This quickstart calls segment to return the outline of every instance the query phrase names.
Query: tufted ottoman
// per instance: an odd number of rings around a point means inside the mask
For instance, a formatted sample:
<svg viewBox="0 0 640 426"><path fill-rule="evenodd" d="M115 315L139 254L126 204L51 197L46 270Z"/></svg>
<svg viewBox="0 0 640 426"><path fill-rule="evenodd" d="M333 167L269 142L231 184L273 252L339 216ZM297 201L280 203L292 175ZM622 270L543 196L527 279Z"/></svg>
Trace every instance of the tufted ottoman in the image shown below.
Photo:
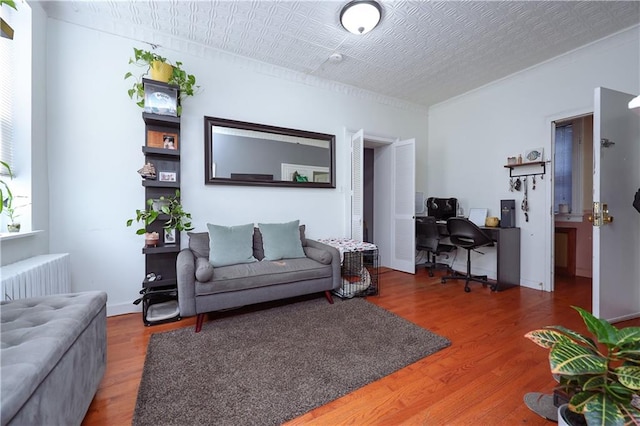
<svg viewBox="0 0 640 426"><path fill-rule="evenodd" d="M82 293L56 295L0 302L0 359L1 425L79 425L82 421L104 374L106 362L106 292L86 292Z"/></svg>

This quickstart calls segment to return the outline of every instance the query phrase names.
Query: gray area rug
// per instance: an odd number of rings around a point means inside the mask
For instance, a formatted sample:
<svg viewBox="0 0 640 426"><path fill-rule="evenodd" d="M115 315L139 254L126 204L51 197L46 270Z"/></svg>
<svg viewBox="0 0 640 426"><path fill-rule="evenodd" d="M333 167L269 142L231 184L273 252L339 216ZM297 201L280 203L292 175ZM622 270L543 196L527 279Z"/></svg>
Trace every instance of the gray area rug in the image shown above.
<svg viewBox="0 0 640 426"><path fill-rule="evenodd" d="M401 318L362 299L336 300L332 306L324 297L207 321L197 335L192 327L152 335L148 348L132 425L277 425L294 418L404 367L450 345L448 340Z"/></svg>

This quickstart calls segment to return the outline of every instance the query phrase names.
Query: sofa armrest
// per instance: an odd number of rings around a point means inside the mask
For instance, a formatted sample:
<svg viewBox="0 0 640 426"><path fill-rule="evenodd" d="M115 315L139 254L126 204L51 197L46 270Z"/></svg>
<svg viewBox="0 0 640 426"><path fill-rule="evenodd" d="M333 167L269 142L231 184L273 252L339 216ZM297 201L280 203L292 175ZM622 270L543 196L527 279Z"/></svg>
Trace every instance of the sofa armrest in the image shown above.
<svg viewBox="0 0 640 426"><path fill-rule="evenodd" d="M197 315L196 309L195 296L195 257L193 253L190 249L182 249L178 254L176 262L177 281L178 291L178 301L181 316L186 317Z"/></svg>
<svg viewBox="0 0 640 426"><path fill-rule="evenodd" d="M331 266L332 264L332 272L333 284L332 289L338 289L342 284L341 267L340 252L335 248L326 244L307 238L307 246L322 250L328 251L332 257Z"/></svg>

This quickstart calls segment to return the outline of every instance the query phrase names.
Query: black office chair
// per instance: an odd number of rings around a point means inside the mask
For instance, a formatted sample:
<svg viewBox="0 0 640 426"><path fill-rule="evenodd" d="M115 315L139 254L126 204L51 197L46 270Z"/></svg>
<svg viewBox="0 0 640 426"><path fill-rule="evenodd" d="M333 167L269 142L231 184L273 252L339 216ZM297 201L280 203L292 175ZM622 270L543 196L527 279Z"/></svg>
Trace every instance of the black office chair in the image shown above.
<svg viewBox="0 0 640 426"><path fill-rule="evenodd" d="M451 273L449 265L436 262L436 257L444 253L452 251L455 247L440 243L442 237L439 230L435 217L429 216L416 219L416 250L426 251L429 260L424 264L430 277L434 277L434 269L445 269Z"/></svg>
<svg viewBox="0 0 640 426"><path fill-rule="evenodd" d="M493 239L479 227L467 219L458 217L454 217L447 220L447 225L450 241L456 246L467 250L467 267L466 274L462 274L455 271L453 275L444 277L440 281L445 284L448 279L464 279L465 283L464 292L470 292L469 282L472 281L482 283L485 287L488 283L487 275L471 275L471 250L476 251L480 247L493 245Z"/></svg>

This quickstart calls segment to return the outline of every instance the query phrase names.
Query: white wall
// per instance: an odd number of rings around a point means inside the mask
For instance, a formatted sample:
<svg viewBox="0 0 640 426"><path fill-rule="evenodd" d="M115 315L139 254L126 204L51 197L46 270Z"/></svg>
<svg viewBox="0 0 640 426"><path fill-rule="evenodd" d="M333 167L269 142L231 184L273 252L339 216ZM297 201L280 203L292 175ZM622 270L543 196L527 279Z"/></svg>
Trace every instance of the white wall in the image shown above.
<svg viewBox="0 0 640 426"><path fill-rule="evenodd" d="M491 216L500 216L500 199L515 199L518 208L524 194L508 191L509 171L503 167L509 157L536 147L545 147L545 160L550 158L552 120L593 110L594 89L599 86L636 94L640 93L640 30L635 27L474 91L434 106L429 110L428 127L429 132L427 186L429 196L457 196L467 214L469 207L487 207ZM518 209L517 224L521 229L521 284L528 287L550 289L550 283L546 279L551 262L551 243L552 227L550 211L551 167L547 167L547 174L534 191L529 187L529 222L525 223L522 212ZM495 277L495 257L485 256L472 263Z"/></svg>
<svg viewBox="0 0 640 426"><path fill-rule="evenodd" d="M182 200L186 210L192 213L196 231L206 231L206 222L226 225L299 219L306 224L309 238L344 236L346 231L345 212L349 181L343 172L349 163L348 143L344 138L344 128L365 128L373 134L415 137L418 144L426 144L425 110L386 102L377 102L366 96L354 96L351 89L297 79L281 78L257 64L189 46L179 53L165 49L160 52L170 59L182 61L186 70L196 75L203 92L185 102L181 124ZM108 292L109 314L132 311L144 273L143 240L124 224L144 203L144 193L137 170L143 165L144 126L140 109L125 94L131 83L123 79L133 47L146 47L140 42L49 19L47 29L47 134L50 177L50 209L51 252L71 252L73 291L101 289ZM335 190L204 185L204 146L203 119L205 115L333 134L337 137L337 186ZM183 234L182 245L187 245L187 237Z"/></svg>

